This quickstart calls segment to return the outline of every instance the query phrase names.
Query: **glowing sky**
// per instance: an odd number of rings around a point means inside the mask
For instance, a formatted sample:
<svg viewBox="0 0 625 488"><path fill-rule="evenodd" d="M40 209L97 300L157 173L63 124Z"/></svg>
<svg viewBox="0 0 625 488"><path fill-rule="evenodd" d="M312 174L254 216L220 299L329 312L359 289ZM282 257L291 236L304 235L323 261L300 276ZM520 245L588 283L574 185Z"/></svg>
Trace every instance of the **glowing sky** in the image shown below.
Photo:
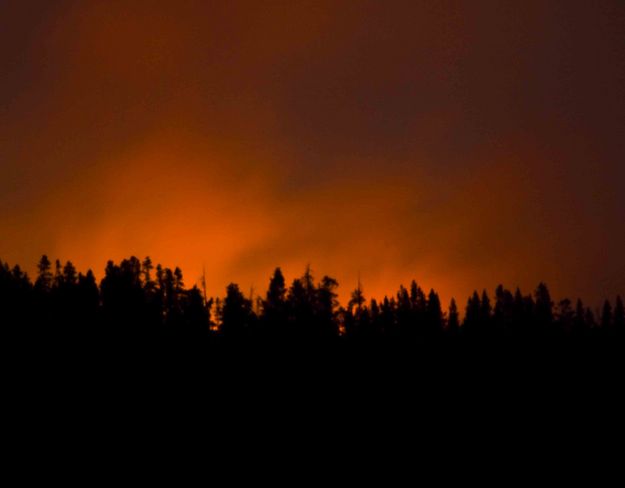
<svg viewBox="0 0 625 488"><path fill-rule="evenodd" d="M367 296L391 293L411 279L440 291L445 305L453 294L463 303L473 288L493 290L499 282L529 291L545 279L555 296L585 297L591 304L625 291L625 2L621 1L307 1L5 1L0 1L0 259L32 270L41 253L73 261L80 270L91 266L100 277L107 259L149 255L166 266L182 266L188 285L198 280L205 265L210 294L220 294L231 280L264 293L272 269L280 264L292 280L310 263L316 275L331 274L340 281L343 299L360 274Z"/></svg>

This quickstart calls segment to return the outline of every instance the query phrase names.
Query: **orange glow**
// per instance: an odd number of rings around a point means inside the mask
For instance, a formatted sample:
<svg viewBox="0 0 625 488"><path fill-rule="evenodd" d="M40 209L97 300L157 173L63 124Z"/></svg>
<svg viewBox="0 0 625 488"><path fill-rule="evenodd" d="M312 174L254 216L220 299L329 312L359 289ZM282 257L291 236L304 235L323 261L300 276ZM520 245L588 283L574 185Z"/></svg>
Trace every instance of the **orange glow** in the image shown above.
<svg viewBox="0 0 625 488"><path fill-rule="evenodd" d="M623 113L622 64L595 59L568 31L557 6L545 1L523 8L523 13L409 1L388 9L379 2L203 2L92 2L42 8L39 22L30 21L32 11L13 11L15 27L6 31L6 64L0 111L0 259L24 265L32 272L41 253L71 261L81 270L92 268L100 278L107 260L151 256L154 262L184 269L186 285L198 284L205 265L209 295L221 295L229 281L263 294L274 267L281 266L289 280L299 277L308 263L319 280L325 273L338 278L343 304L361 276L366 296L380 298L415 279L423 288L439 290L444 307L454 295L461 308L473 288L493 290L499 282L529 292L543 279L557 296L609 297L625 291L624 232L617 224L623 213L622 135L614 130ZM599 53L617 52L601 13L580 13ZM601 86L586 103L586 86L594 80ZM595 115L595 106L612 107Z"/></svg>

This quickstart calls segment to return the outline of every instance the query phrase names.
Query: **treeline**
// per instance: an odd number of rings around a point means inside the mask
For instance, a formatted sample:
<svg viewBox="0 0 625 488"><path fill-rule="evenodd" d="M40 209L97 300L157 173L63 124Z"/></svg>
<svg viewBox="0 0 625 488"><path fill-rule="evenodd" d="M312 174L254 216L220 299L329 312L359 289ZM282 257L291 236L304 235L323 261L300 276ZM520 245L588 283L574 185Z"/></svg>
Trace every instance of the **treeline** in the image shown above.
<svg viewBox="0 0 625 488"><path fill-rule="evenodd" d="M396 295L379 300L367 300L360 284L352 293L348 303L342 306L338 301L336 280L327 276L316 282L309 268L289 285L279 267L270 277L267 293L254 299L244 294L236 284L227 285L224 299L207 297L204 291L195 286L186 288L181 270L154 266L149 257L142 261L134 257L117 264L110 261L99 284L92 272L78 273L72 263L52 262L44 255L39 262L34 281L19 267L0 262L0 323L4 336L52 338L70 341L110 339L120 342L157 338L180 338L200 340L308 341L396 341L403 344L451 340L527 340L571 338L623 338L625 334L625 315L622 298L618 296L613 303L607 299L598 315L579 300L574 303L567 299L554 303L546 285L541 282L532 294L509 290L500 285L491 297L485 290L480 294L476 291L468 300L461 320L455 299L445 311L435 290L426 293L414 280L407 289L401 285Z"/></svg>

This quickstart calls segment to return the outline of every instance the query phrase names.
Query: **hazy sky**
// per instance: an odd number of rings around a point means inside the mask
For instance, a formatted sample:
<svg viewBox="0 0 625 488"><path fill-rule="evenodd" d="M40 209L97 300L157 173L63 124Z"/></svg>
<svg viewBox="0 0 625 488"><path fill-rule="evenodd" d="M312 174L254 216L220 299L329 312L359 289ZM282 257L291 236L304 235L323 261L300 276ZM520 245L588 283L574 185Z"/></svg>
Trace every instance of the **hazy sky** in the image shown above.
<svg viewBox="0 0 625 488"><path fill-rule="evenodd" d="M0 6L0 259L32 270L41 253L73 261L80 270L91 266L99 277L108 259L148 255L167 266L182 266L188 285L198 280L205 265L210 294L221 294L231 280L264 293L273 268L281 264L290 280L299 275L309 262L318 278L327 273L338 278L344 298L360 274L367 296L391 293L414 278L425 288L439 289L446 304L453 294L463 304L473 288L493 290L499 282L529 292L543 279L557 296L584 297L592 304L625 291L625 1L608 1L281 1L1 1Z"/></svg>

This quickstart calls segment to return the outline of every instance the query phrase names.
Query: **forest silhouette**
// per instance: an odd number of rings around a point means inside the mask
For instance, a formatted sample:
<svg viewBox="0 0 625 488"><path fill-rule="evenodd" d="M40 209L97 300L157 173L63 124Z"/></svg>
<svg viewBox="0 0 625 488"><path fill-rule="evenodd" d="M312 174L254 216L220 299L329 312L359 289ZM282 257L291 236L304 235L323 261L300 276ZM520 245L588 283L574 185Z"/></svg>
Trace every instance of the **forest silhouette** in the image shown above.
<svg viewBox="0 0 625 488"><path fill-rule="evenodd" d="M139 341L166 340L187 341L196 345L204 343L293 344L319 345L325 343L396 343L404 346L470 342L484 344L496 342L519 343L536 343L573 340L582 342L623 340L625 336L625 315L622 297L617 296L613 303L606 299L601 310L594 312L579 299L574 303L567 298L554 304L547 286L541 282L530 295L498 285L492 296L486 291L475 291L468 299L461 319L458 305L454 299L444 308L436 291L424 291L415 281L382 300L367 300L360 281L347 304L340 304L337 295L338 281L326 275L317 281L308 266L302 276L288 284L280 268L275 269L265 294L254 299L245 295L236 283L228 284L224 298L209 298L199 286L186 287L182 271L154 265L149 257L142 260L132 257L117 264L109 260L102 280L98 283L93 272L79 273L71 262L51 262L45 254L39 261L34 281L19 267L0 262L0 322L5 337L41 339L64 344L98 343L135 344Z"/></svg>

